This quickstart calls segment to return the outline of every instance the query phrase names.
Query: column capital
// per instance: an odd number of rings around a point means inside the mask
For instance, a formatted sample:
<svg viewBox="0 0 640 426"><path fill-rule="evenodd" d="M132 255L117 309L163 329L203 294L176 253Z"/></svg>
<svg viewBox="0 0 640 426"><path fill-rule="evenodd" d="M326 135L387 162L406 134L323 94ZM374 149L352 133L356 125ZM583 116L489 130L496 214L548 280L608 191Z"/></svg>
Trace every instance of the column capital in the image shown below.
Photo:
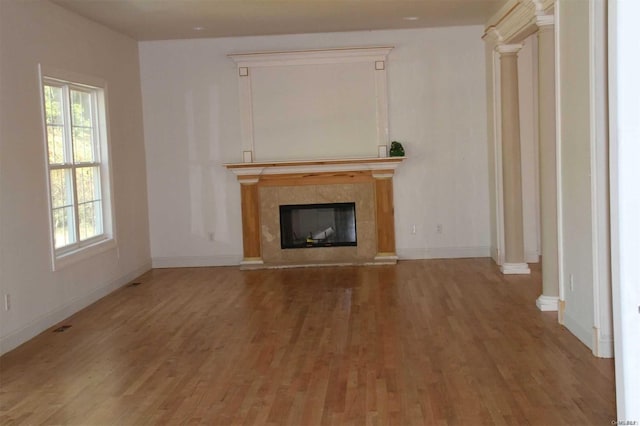
<svg viewBox="0 0 640 426"><path fill-rule="evenodd" d="M536 15L535 21L540 31L541 30L552 29L555 24L555 22L554 15Z"/></svg>
<svg viewBox="0 0 640 426"><path fill-rule="evenodd" d="M495 50L502 55L514 55L516 54L522 49L523 45L519 43L515 44L502 44L495 46Z"/></svg>
<svg viewBox="0 0 640 426"><path fill-rule="evenodd" d="M488 43L496 45L503 43L503 38L498 29L494 26L487 28L487 29L482 37L483 40Z"/></svg>

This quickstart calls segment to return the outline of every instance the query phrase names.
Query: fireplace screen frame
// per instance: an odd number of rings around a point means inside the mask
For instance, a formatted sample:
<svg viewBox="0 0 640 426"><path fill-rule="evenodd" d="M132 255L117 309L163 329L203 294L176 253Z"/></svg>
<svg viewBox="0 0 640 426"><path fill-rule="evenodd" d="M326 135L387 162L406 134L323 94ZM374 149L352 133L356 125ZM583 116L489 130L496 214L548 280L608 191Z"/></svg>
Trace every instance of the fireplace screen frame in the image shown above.
<svg viewBox="0 0 640 426"><path fill-rule="evenodd" d="M305 248L347 247L357 247L357 225L356 202L337 202L335 203L293 204L283 205L279 205L280 244L282 250ZM353 240L332 241L326 234L335 232L335 228L322 226L305 236L296 236L292 229L293 238L284 238L289 233L284 229L286 225L283 217L290 215L292 211L297 210L330 209L341 209L346 212L350 212L353 219Z"/></svg>

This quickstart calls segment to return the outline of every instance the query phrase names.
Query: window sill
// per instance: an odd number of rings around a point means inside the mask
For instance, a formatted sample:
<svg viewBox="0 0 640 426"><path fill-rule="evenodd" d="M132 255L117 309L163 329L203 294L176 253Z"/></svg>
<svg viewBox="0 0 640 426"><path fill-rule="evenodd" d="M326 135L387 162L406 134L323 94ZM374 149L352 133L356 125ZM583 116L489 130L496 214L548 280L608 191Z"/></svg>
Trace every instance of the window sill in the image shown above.
<svg viewBox="0 0 640 426"><path fill-rule="evenodd" d="M79 248L76 250L59 255L54 254L53 263L53 271L58 271L66 267L102 253L109 250L117 248L117 244L114 238L104 239L87 246Z"/></svg>

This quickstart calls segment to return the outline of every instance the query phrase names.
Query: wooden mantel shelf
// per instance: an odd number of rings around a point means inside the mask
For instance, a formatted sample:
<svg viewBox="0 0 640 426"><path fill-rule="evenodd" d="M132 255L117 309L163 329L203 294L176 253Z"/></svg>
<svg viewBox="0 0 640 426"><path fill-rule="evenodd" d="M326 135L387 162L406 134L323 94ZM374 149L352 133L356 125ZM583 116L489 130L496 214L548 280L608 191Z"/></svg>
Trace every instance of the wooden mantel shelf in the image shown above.
<svg viewBox="0 0 640 426"><path fill-rule="evenodd" d="M282 161L268 162L238 163L231 163L225 164L225 167L231 170L239 179L269 175L278 175L300 173L326 173L367 171L373 172L392 173L406 157L385 157L383 158L328 159L317 160Z"/></svg>

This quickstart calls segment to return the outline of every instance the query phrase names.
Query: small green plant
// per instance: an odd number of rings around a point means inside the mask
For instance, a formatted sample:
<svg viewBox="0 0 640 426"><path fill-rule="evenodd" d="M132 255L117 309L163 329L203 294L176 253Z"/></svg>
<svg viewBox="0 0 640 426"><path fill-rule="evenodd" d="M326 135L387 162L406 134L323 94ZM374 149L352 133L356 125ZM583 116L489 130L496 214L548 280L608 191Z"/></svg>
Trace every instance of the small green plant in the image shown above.
<svg viewBox="0 0 640 426"><path fill-rule="evenodd" d="M405 151L403 147L400 143L396 141L392 141L391 143L390 152L390 156L393 157L401 157L405 156Z"/></svg>

